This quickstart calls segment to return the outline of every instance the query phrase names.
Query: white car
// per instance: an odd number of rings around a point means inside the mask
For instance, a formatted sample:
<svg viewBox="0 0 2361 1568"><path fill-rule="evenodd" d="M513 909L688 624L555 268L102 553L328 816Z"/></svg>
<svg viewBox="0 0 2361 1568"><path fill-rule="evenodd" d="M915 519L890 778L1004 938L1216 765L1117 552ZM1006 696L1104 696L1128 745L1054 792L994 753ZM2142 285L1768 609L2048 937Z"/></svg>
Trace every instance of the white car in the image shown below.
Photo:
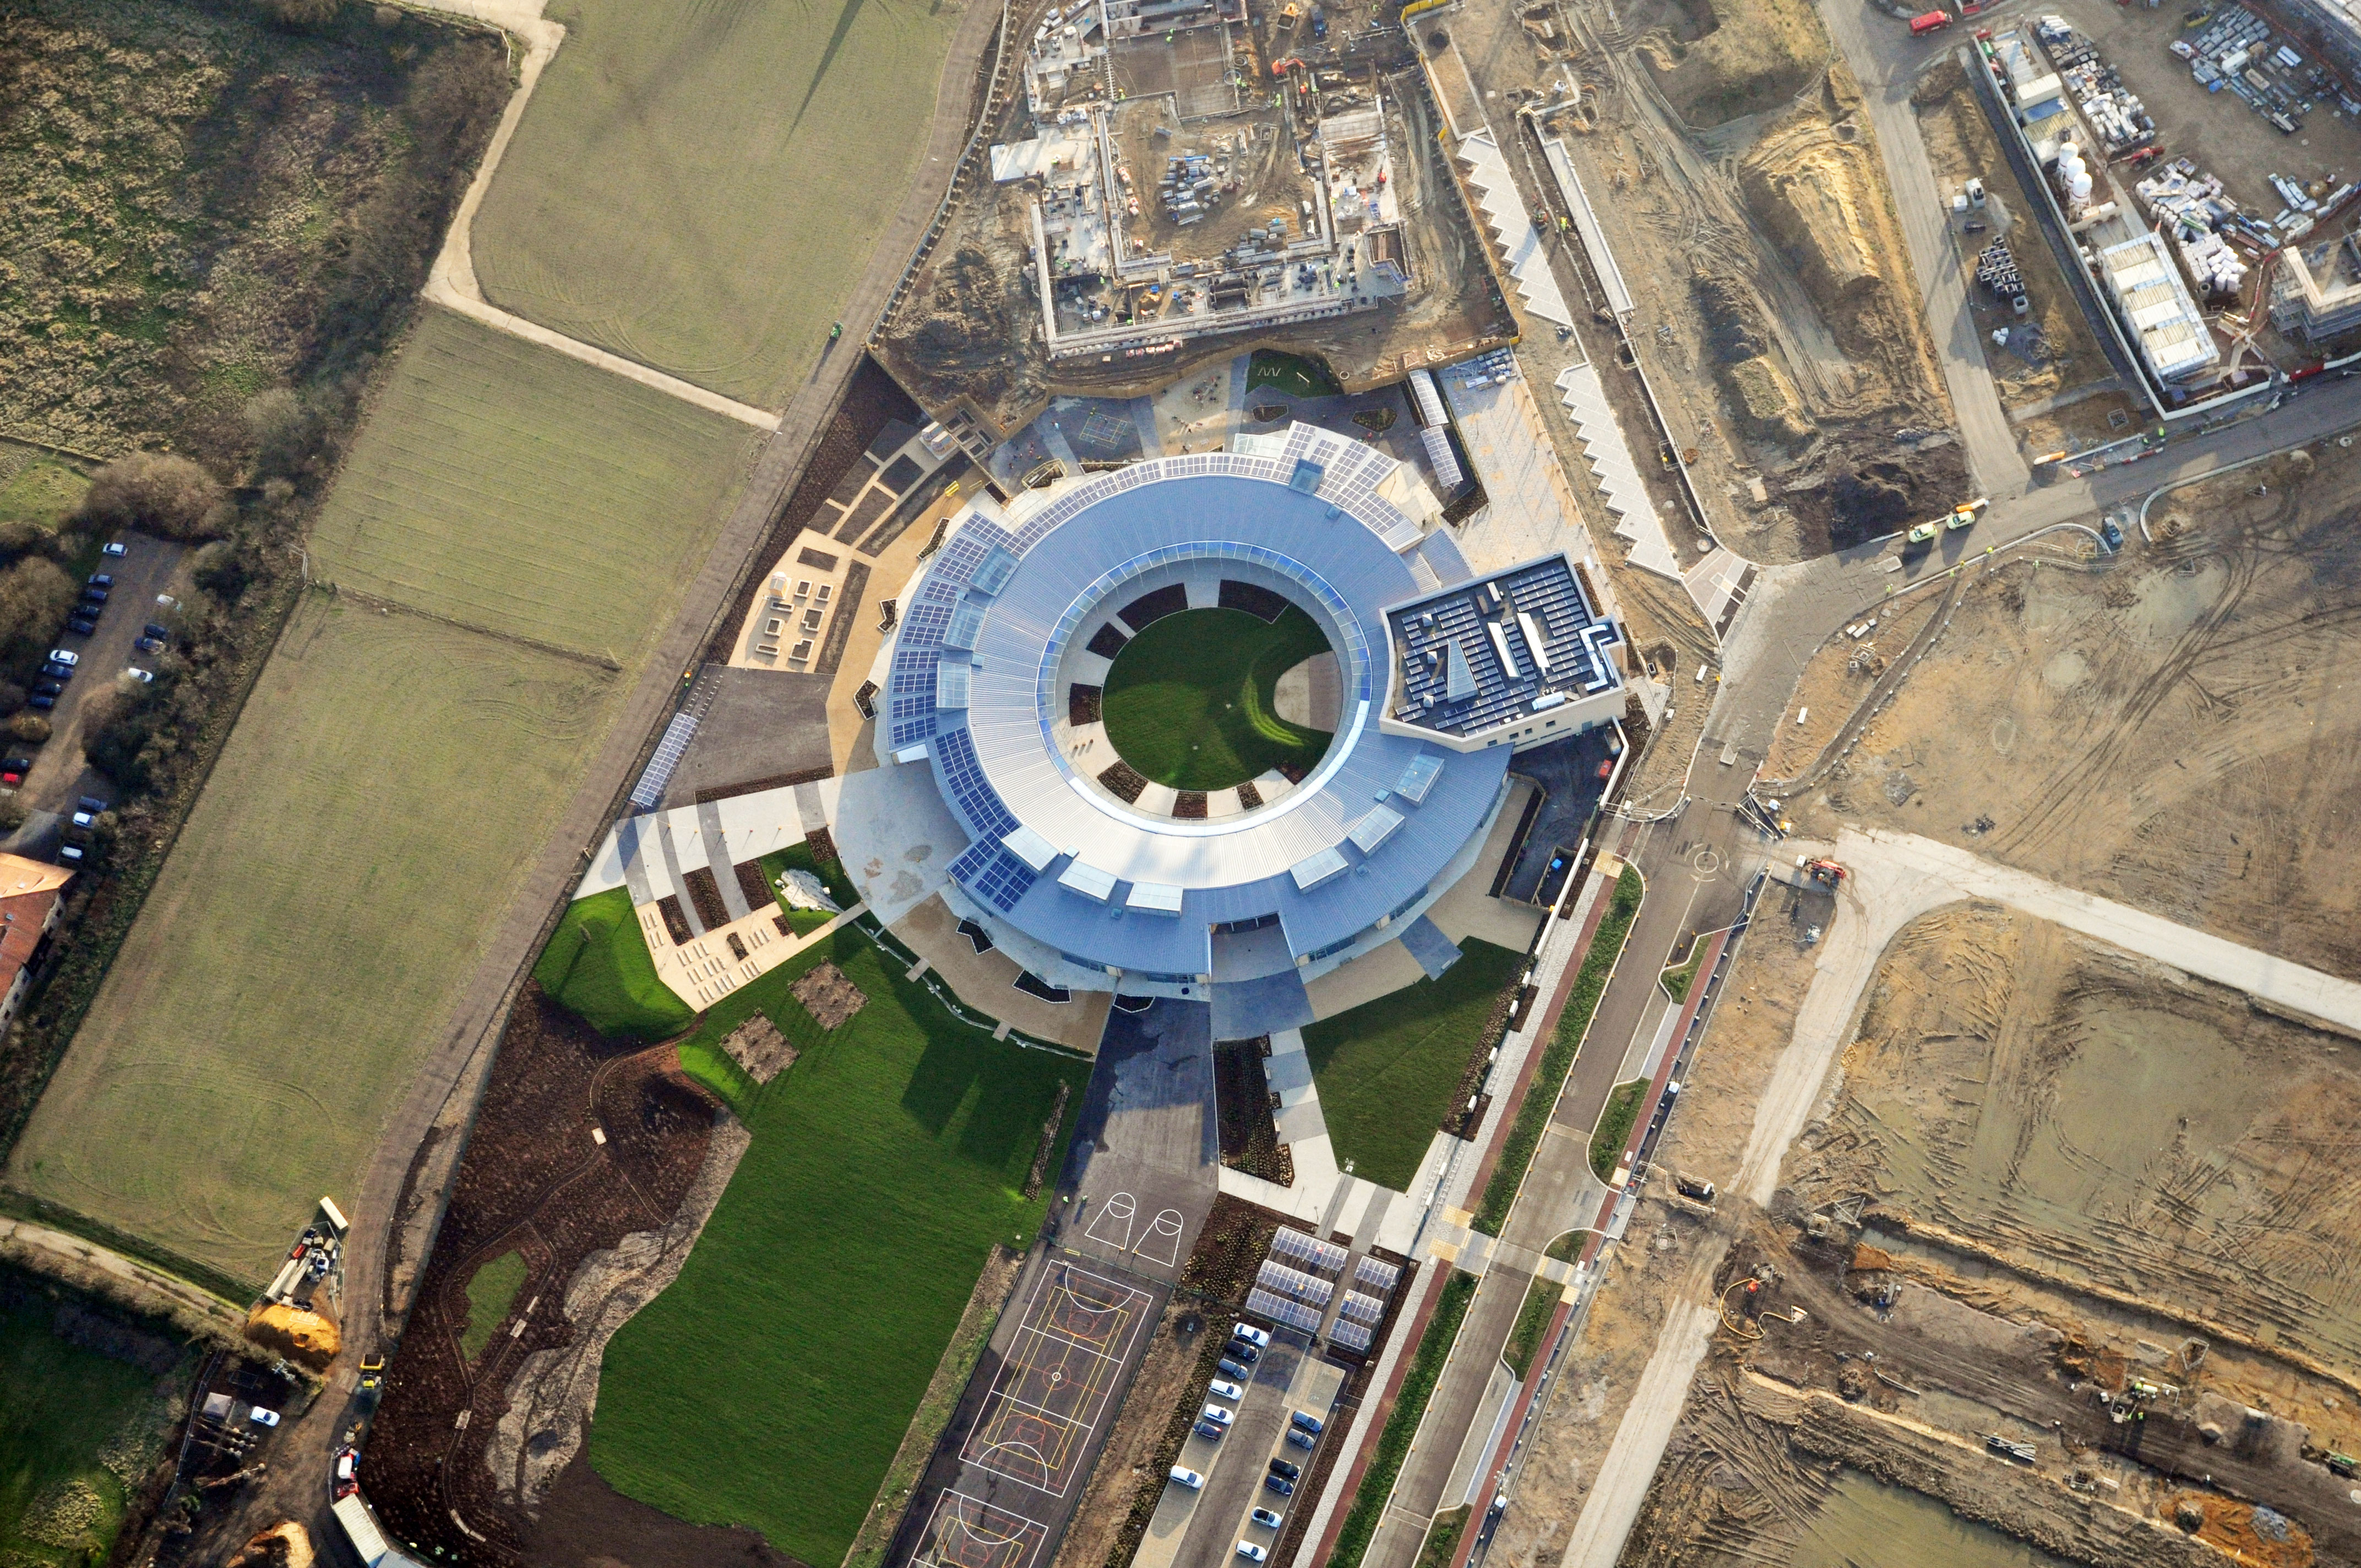
<svg viewBox="0 0 2361 1568"><path fill-rule="evenodd" d="M1213 1397L1229 1400L1235 1403L1243 1400L1245 1391L1242 1386L1234 1382L1215 1379L1209 1382L1209 1391Z"/></svg>
<svg viewBox="0 0 2361 1568"><path fill-rule="evenodd" d="M123 674L143 684L152 684L156 677L153 673L137 666L127 666Z"/></svg>
<svg viewBox="0 0 2361 1568"><path fill-rule="evenodd" d="M1234 1413L1224 1407L1209 1403L1202 1408L1202 1418L1225 1429L1234 1422Z"/></svg>
<svg viewBox="0 0 2361 1568"><path fill-rule="evenodd" d="M120 542L110 542L103 547L103 554L112 557L122 557L127 555L127 546Z"/></svg>
<svg viewBox="0 0 2361 1568"><path fill-rule="evenodd" d="M1234 1324L1232 1337L1245 1341L1261 1349L1268 1349L1271 1343L1269 1332L1241 1321Z"/></svg>
<svg viewBox="0 0 2361 1568"><path fill-rule="evenodd" d="M70 667L79 664L80 654L71 650L60 649L52 649L49 655L49 660Z"/></svg>
<svg viewBox="0 0 2361 1568"><path fill-rule="evenodd" d="M1176 1464L1170 1470L1170 1480L1192 1490L1202 1490L1205 1477L1199 1472Z"/></svg>
<svg viewBox="0 0 2361 1568"><path fill-rule="evenodd" d="M254 1407L249 1409L249 1419L254 1424L273 1429L280 1423L280 1415L273 1410L259 1407Z"/></svg>
<svg viewBox="0 0 2361 1568"><path fill-rule="evenodd" d="M1236 1556L1257 1563L1263 1563L1267 1557L1266 1549L1260 1545L1247 1541L1242 1540L1237 1542L1235 1552Z"/></svg>

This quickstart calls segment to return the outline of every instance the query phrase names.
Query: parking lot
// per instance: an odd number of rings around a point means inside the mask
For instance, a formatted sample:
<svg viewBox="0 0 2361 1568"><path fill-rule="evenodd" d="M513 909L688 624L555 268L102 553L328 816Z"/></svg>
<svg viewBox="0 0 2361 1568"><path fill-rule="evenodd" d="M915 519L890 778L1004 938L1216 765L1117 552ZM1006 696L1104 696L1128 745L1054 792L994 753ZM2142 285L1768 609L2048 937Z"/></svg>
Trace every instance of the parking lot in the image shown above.
<svg viewBox="0 0 2361 1568"><path fill-rule="evenodd" d="M1284 1520L1297 1500L1265 1486L1274 1458L1308 1471L1315 1453L1285 1442L1291 1411L1301 1410L1326 1420L1348 1374L1344 1366L1312 1354L1306 1337L1280 1329L1254 1367L1242 1400L1211 1400L1234 1409L1234 1420L1225 1436L1217 1442L1191 1432L1176 1463L1205 1477L1202 1491L1169 1481L1132 1568L1221 1568L1237 1562L1237 1546L1242 1541L1270 1550L1280 1530L1250 1521L1250 1509L1265 1507ZM1334 1441L1333 1431L1317 1441Z"/></svg>
<svg viewBox="0 0 2361 1568"><path fill-rule="evenodd" d="M62 633L56 645L78 655L79 663L47 715L53 728L49 740L37 747L10 741L9 756L29 757L33 765L19 794L29 812L25 824L7 845L16 852L55 858L64 817L84 795L110 801L118 794L113 783L87 766L82 751L88 706L93 694L111 690L124 669L136 663L152 669L155 660L134 648L145 623L157 618L156 595L175 590L187 548L138 534L125 534L126 555L102 559L97 569L115 578L95 630L88 634Z"/></svg>

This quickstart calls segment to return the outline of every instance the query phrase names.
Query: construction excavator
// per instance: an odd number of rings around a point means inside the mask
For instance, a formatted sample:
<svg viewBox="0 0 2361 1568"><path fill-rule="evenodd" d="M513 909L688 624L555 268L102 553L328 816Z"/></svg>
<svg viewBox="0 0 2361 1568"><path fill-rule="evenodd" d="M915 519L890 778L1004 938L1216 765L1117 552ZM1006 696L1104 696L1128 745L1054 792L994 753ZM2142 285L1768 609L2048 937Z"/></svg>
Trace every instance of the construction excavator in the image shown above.
<svg viewBox="0 0 2361 1568"><path fill-rule="evenodd" d="M1832 892L1837 891L1849 873L1846 868L1832 860L1799 858L1798 866L1816 883Z"/></svg>

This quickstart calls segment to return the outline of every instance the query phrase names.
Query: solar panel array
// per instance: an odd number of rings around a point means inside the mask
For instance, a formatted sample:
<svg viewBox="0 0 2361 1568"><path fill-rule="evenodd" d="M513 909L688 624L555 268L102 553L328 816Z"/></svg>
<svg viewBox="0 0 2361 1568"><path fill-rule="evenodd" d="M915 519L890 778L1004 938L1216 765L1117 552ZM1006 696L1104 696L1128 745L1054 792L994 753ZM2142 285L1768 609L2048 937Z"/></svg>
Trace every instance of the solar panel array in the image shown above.
<svg viewBox="0 0 2361 1568"><path fill-rule="evenodd" d="M1476 583L1396 612L1392 618L1405 665L1400 717L1453 734L1478 733L1522 716L1532 700L1545 692L1571 687L1587 691L1605 689L1615 678L1603 647L1619 639L1611 622L1594 617L1566 561L1554 557L1497 580L1505 598L1497 625L1518 668L1513 675L1502 664L1491 623L1496 620L1482 583ZM1456 640L1477 678L1475 694L1455 700L1447 694L1447 644ZM1541 628L1544 660L1537 660L1518 612Z"/></svg>
<svg viewBox="0 0 2361 1568"><path fill-rule="evenodd" d="M1264 1288L1292 1297L1318 1308L1324 1308L1334 1294L1334 1287L1330 1281L1289 1266L1267 1257L1258 1269L1257 1283Z"/></svg>
<svg viewBox="0 0 2361 1568"><path fill-rule="evenodd" d="M698 720L692 713L675 712L631 795L631 804L643 810L653 808L660 800L671 776L697 729Z"/></svg>
<svg viewBox="0 0 2361 1568"><path fill-rule="evenodd" d="M1354 1278L1356 1284L1389 1296L1398 1284L1400 1271L1399 1266L1374 1256L1365 1255L1355 1266Z"/></svg>
<svg viewBox="0 0 2361 1568"><path fill-rule="evenodd" d="M1018 819L1009 811L986 779L979 761L969 731L964 727L948 730L937 738L936 751L959 810L979 839L996 843L1018 827Z"/></svg>
<svg viewBox="0 0 2361 1568"><path fill-rule="evenodd" d="M950 864L948 874L976 896L1005 914L1012 912L1036 881L1036 873L1018 858L995 842L988 839L973 843Z"/></svg>
<svg viewBox="0 0 2361 1568"><path fill-rule="evenodd" d="M977 515L950 537L922 585L903 608L887 692L886 716L889 745L895 750L933 738L937 732L935 666L956 605L974 571L991 548L1007 539L1005 531Z"/></svg>
<svg viewBox="0 0 2361 1568"><path fill-rule="evenodd" d="M1330 1343L1339 1348L1356 1353L1366 1352L1371 1344L1374 1335L1372 1329L1341 1317L1334 1325L1330 1334Z"/></svg>
<svg viewBox="0 0 2361 1568"><path fill-rule="evenodd" d="M1317 1333L1322 1319L1322 1313L1301 1303L1260 1288L1249 1290L1246 1303L1246 1311L1308 1333Z"/></svg>
<svg viewBox="0 0 2361 1568"><path fill-rule="evenodd" d="M1385 1303L1382 1299L1348 1289L1344 1299L1340 1310L1345 1318L1373 1325L1382 1321L1385 1310Z"/></svg>
<svg viewBox="0 0 2361 1568"><path fill-rule="evenodd" d="M1274 1256L1286 1258L1308 1269L1332 1277L1340 1274L1348 1255L1345 1248L1292 1228L1281 1227L1275 1234L1268 1251Z"/></svg>

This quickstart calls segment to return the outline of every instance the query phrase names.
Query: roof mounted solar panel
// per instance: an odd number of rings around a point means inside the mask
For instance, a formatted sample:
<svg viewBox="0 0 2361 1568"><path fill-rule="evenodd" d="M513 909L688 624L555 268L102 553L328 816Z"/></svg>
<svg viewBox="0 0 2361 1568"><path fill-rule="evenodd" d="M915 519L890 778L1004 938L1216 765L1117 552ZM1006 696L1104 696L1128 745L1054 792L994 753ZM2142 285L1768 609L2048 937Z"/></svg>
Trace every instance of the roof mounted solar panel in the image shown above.
<svg viewBox="0 0 2361 1568"><path fill-rule="evenodd" d="M1336 849L1333 846L1324 848L1290 866L1290 874L1300 891L1307 891L1348 870L1347 863Z"/></svg>
<svg viewBox="0 0 2361 1568"><path fill-rule="evenodd" d="M1406 769L1392 793L1414 805L1422 803L1444 765L1444 758L1435 752L1421 752Z"/></svg>
<svg viewBox="0 0 2361 1568"><path fill-rule="evenodd" d="M1015 829L1003 837L1002 843L1011 852L1026 862L1036 872L1045 872L1060 852L1058 847L1034 829L1020 823Z"/></svg>
<svg viewBox="0 0 2361 1568"><path fill-rule="evenodd" d="M1352 1353L1361 1353L1368 1350L1373 1339L1372 1330L1341 1316L1334 1325L1330 1335L1331 1343L1337 1347Z"/></svg>

